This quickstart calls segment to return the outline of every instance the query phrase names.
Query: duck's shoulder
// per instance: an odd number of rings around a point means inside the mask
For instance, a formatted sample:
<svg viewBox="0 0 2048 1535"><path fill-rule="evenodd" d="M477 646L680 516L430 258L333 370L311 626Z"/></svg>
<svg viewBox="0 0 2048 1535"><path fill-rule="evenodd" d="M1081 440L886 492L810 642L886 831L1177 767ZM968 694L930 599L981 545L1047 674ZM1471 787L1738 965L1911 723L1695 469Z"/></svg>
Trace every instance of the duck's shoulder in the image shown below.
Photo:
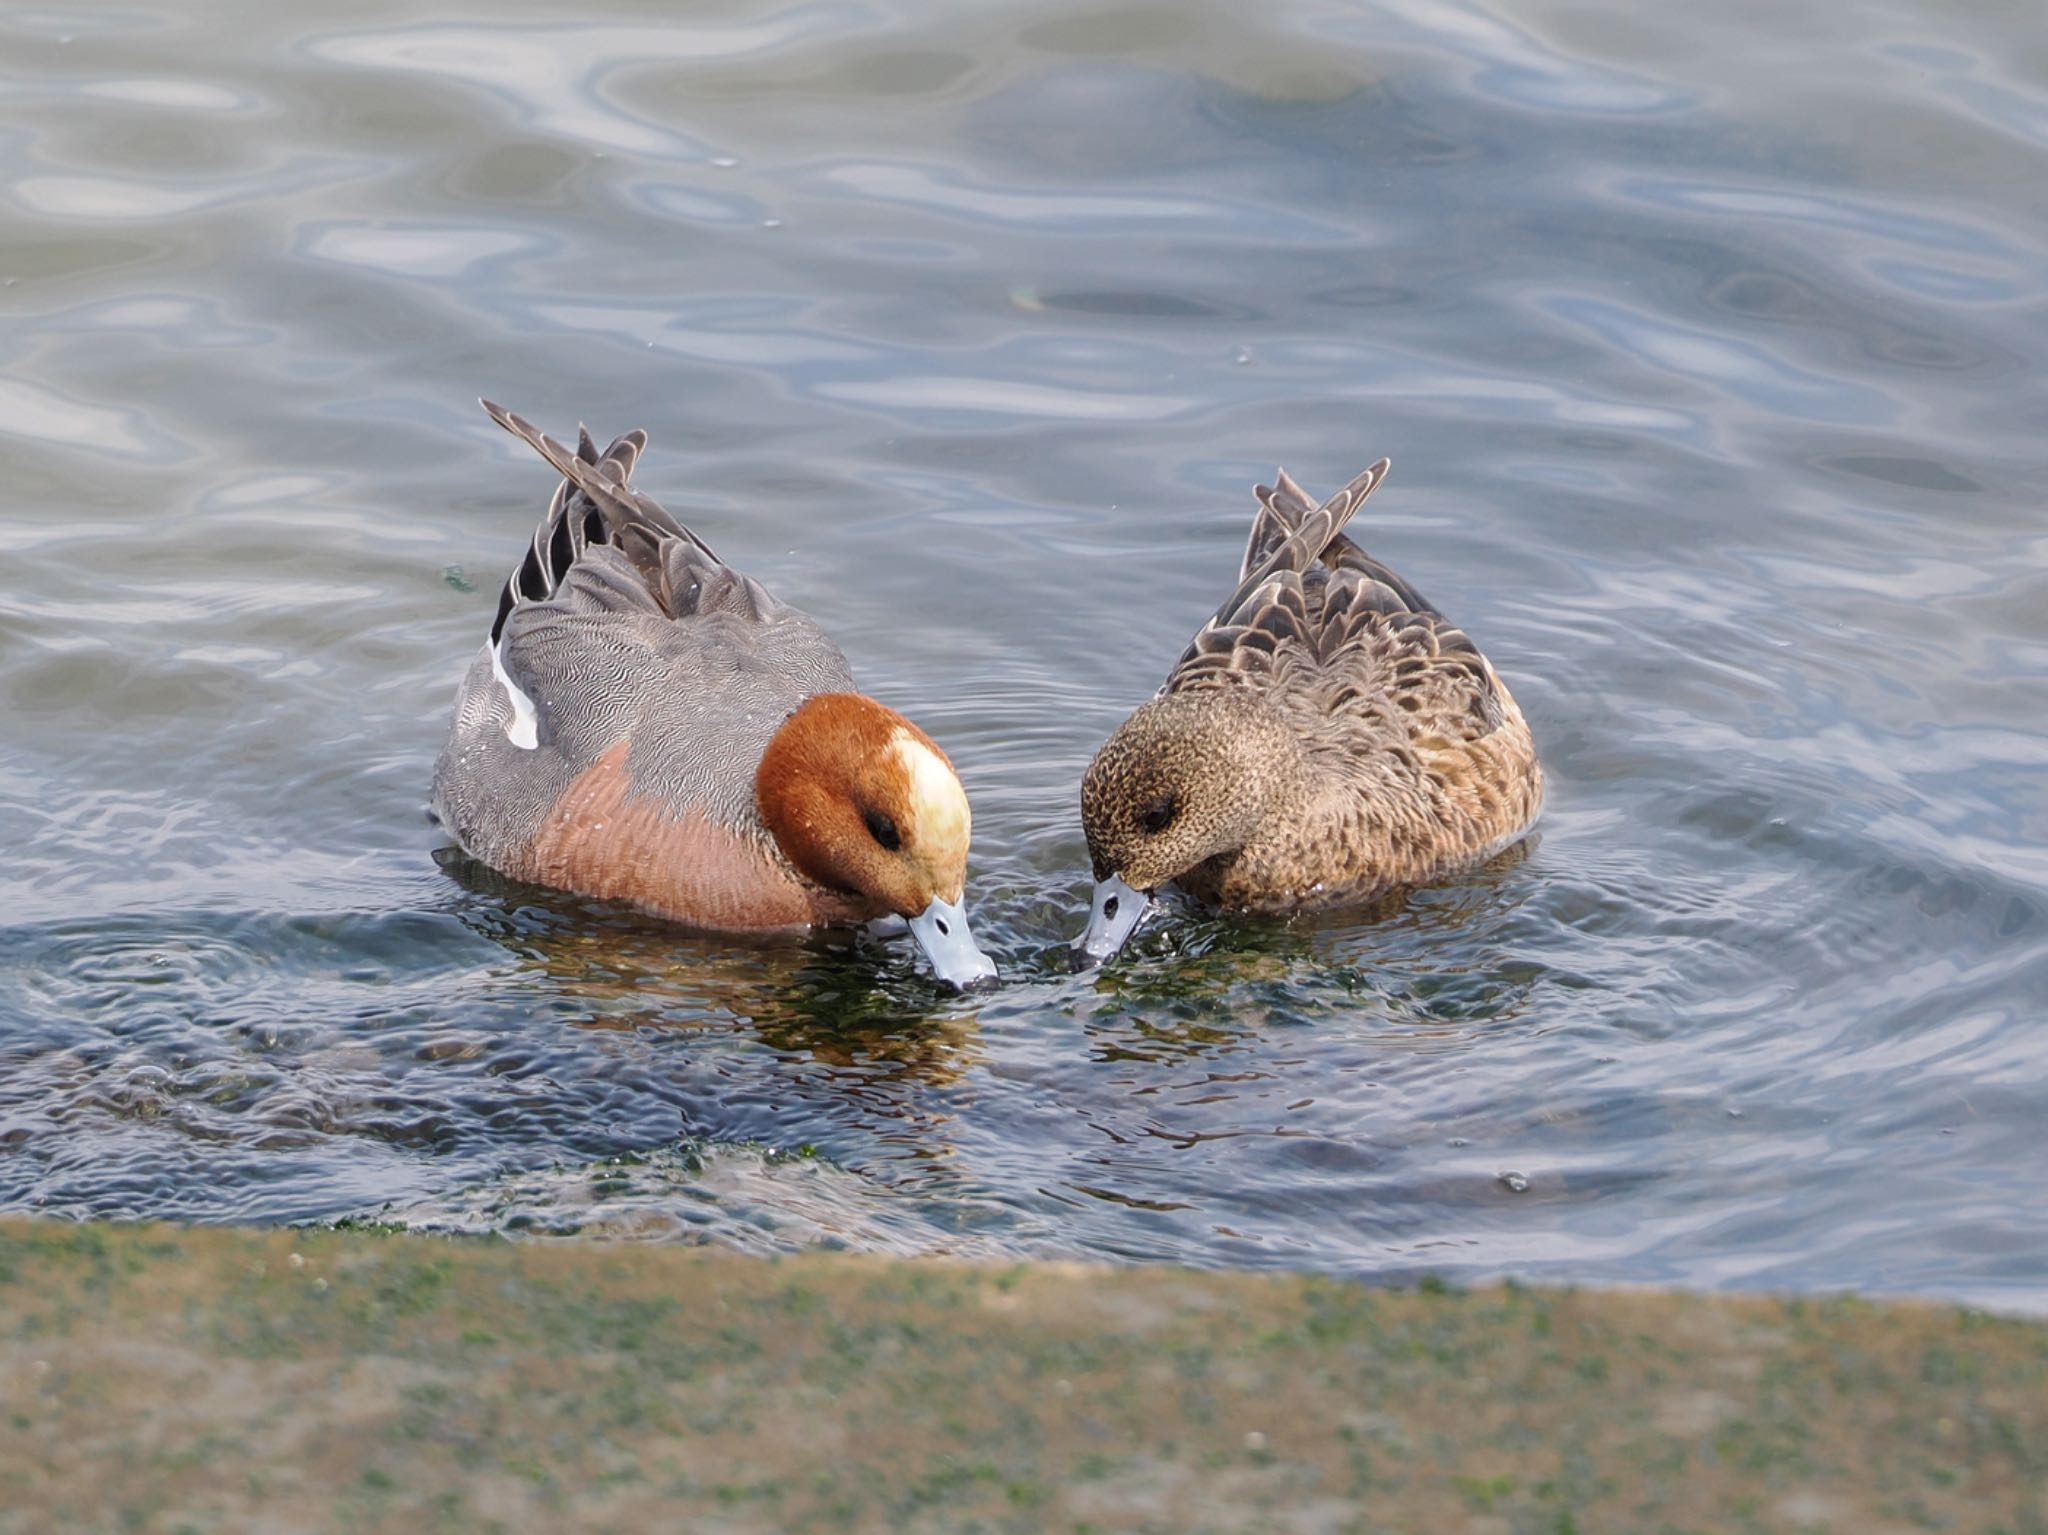
<svg viewBox="0 0 2048 1535"><path fill-rule="evenodd" d="M1471 637L1386 565L1354 546L1334 552L1322 590L1318 678L1329 713L1402 722L1412 737L1478 740L1504 726L1513 704L1494 669Z"/></svg>
<svg viewBox="0 0 2048 1535"><path fill-rule="evenodd" d="M498 648L503 667L523 688L556 697L561 706L580 707L637 693L748 712L786 695L792 703L811 693L851 687L853 678L844 654L821 625L806 612L775 599L729 567L707 568L674 545L667 552L670 566L689 565L666 586L652 583L616 548L591 548L545 600L518 606L507 619Z"/></svg>

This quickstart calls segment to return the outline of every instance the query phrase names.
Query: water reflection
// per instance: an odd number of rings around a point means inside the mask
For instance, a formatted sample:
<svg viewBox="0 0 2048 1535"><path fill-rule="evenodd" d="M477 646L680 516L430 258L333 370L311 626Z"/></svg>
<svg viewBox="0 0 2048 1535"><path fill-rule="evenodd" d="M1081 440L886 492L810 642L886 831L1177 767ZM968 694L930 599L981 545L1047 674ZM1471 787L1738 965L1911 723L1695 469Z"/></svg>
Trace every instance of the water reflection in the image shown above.
<svg viewBox="0 0 2048 1535"><path fill-rule="evenodd" d="M717 941L650 922L643 928L614 913L568 912L560 925L509 930L485 908L471 908L462 915L473 928L503 943L516 958L518 972L543 980L550 997L587 1006L589 1015L570 1020L575 1027L626 1032L743 1029L772 1051L806 1055L835 1070L816 1078L825 1085L867 1086L901 1076L943 1085L959 1080L979 1059L975 1011L948 1004L934 987L929 1012L905 1010L913 964L895 962L872 941L842 934L721 949Z"/></svg>

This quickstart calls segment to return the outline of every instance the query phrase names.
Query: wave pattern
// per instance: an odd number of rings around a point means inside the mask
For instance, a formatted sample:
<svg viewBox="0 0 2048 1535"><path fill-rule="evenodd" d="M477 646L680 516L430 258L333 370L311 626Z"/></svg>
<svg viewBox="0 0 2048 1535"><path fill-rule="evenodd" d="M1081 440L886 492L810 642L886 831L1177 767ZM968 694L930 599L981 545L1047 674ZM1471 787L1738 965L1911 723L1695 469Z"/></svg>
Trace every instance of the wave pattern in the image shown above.
<svg viewBox="0 0 2048 1535"><path fill-rule="evenodd" d="M2048 1310L2048 1198L2030 1165L2048 1097L2034 1036L2048 983L2048 541L2039 516L2040 208L2048 92L1999 17L1910 2L1852 16L1810 0L1735 23L1698 6L1602 27L1585 8L1535 20L1474 0L1403 6L777 4L681 21L601 3L570 24L501 25L473 8L244 6L231 28L141 5L0 16L0 279L13 320L0 343L0 848L0 1209L293 1223L369 1215L436 1228L1316 1269L1929 1293ZM468 403L486 393L558 429L651 429L644 481L727 553L829 623L866 683L946 741L976 798L975 917L1010 984L972 1003L940 997L900 948L720 943L497 880L437 851L421 802L451 692L549 485ZM1207 613L1271 466L1332 486L1384 451L1397 463L1368 541L1478 637L1517 688L1553 776L1541 837L1510 859L1374 912L1289 925L1178 914L1109 974L1075 979L1060 962L1087 880L1074 794L1086 758Z"/></svg>

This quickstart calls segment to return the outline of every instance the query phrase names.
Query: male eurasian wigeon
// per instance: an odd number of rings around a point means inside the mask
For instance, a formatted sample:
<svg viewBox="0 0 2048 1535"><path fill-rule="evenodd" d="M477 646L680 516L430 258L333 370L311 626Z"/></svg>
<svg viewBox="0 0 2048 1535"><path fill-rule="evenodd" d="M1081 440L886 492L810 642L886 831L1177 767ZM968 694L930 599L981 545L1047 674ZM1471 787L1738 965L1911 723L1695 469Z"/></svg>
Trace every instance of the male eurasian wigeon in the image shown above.
<svg viewBox="0 0 2048 1535"><path fill-rule="evenodd" d="M1155 697L1135 710L1096 754L1081 785L1082 818L1097 881L1087 928L1075 945L1078 963L1099 962L1118 951L1148 912L1155 889L1171 880L1212 908L1278 913L1348 904L1485 859L1524 836L1541 810L1543 782L1531 734L1509 690L1473 642L1397 575L1342 534L1344 526L1389 470L1384 458L1318 508L1282 470L1275 488L1263 487L1236 589L1194 638Z"/></svg>
<svg viewBox="0 0 2048 1535"><path fill-rule="evenodd" d="M491 418L532 446L564 477L528 551L506 584L490 634L464 679L432 787L434 811L470 856L516 879L629 903L675 921L717 930L795 929L903 917L941 980L963 987L994 979L995 968L974 942L962 904L971 822L968 801L947 755L912 721L856 691L846 659L816 622L719 559L703 541L628 481L648 438L635 429L600 455L586 432L573 453L512 413L484 401Z"/></svg>

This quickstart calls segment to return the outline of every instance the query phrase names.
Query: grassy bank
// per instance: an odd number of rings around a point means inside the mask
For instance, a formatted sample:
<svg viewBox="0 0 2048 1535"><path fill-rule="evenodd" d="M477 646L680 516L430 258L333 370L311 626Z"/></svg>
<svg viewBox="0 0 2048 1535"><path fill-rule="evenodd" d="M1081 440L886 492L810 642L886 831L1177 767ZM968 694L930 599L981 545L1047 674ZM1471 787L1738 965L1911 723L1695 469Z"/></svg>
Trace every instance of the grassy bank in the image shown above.
<svg viewBox="0 0 2048 1535"><path fill-rule="evenodd" d="M2048 1528L2048 1327L1938 1307L1505 1290L1380 1292L1328 1280L1035 1266L989 1269L832 1256L768 1262L699 1249L448 1241L408 1236L48 1224L0 1223L0 1531L840 1530L885 1531L1640 1531L2042 1531Z"/></svg>

